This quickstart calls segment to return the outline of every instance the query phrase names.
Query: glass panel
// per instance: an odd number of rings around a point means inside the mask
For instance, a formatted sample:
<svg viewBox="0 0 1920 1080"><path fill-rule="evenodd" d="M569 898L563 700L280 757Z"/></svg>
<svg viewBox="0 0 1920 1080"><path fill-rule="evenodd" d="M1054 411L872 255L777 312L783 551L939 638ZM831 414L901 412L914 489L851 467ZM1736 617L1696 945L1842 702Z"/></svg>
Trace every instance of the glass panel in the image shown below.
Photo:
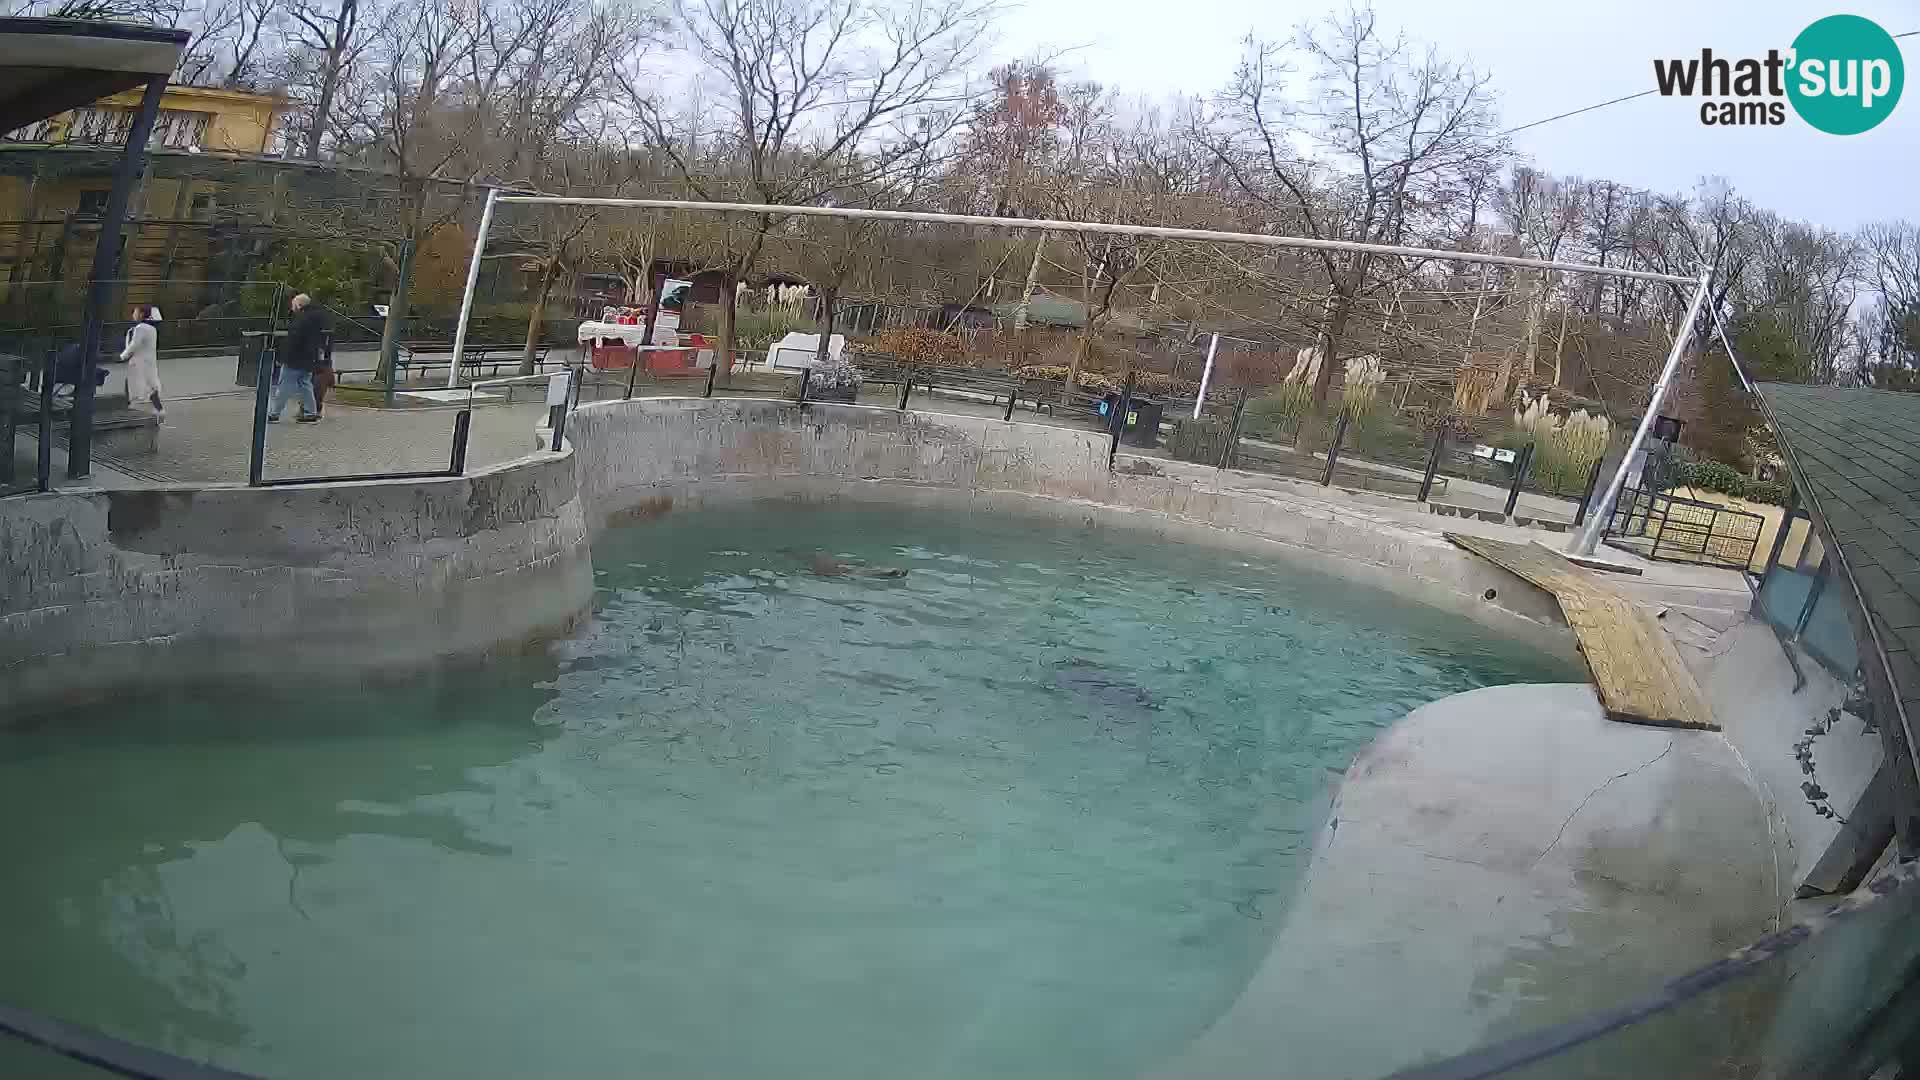
<svg viewBox="0 0 1920 1080"><path fill-rule="evenodd" d="M1796 567L1803 572L1810 572L1821 564L1825 556L1825 543L1817 533L1809 531L1802 545ZM1783 553L1783 563L1789 561L1785 553Z"/></svg>
<svg viewBox="0 0 1920 1080"><path fill-rule="evenodd" d="M1814 578L1813 570L1797 571L1784 561L1764 578L1759 594L1762 611L1768 621L1789 634L1794 632Z"/></svg>
<svg viewBox="0 0 1920 1080"><path fill-rule="evenodd" d="M1818 598L1801 636L1801 645L1824 664L1838 672L1850 675L1859 667L1859 654L1847 613L1847 589L1844 582L1836 578L1830 579Z"/></svg>
<svg viewBox="0 0 1920 1080"><path fill-rule="evenodd" d="M1910 881L1905 888L1877 896L1865 892L1847 903L1858 907L1837 915L1802 916L1801 925L1770 940L1779 950L1753 968L1644 1020L1518 1068L1500 1069L1501 1046L1483 1047L1485 1069L1458 1060L1442 1075L1459 1078L1495 1075L1523 1080L1632 1076L1713 1077L1866 1077L1901 1052L1912 1054L1920 1015L1920 887ZM1791 943L1802 928L1820 931L1796 946Z"/></svg>

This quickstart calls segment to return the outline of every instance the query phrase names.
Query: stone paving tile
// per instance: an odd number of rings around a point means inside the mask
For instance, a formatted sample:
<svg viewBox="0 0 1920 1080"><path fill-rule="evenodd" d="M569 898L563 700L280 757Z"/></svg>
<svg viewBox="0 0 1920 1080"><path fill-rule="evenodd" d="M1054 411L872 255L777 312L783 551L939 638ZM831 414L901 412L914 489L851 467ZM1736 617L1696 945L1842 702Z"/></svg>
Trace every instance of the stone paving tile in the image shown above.
<svg viewBox="0 0 1920 1080"><path fill-rule="evenodd" d="M264 475L268 478L440 469L449 465L455 409L382 410L334 404L329 405L320 424L304 425L292 421L298 407L291 406L282 422L269 427ZM156 454L127 457L126 464L139 472L177 482L246 482L252 427L253 399L244 393L175 400L168 407L167 423L160 429ZM546 413L543 405L537 401L476 408L470 431L468 465L474 467L506 461L534 451L533 430Z"/></svg>

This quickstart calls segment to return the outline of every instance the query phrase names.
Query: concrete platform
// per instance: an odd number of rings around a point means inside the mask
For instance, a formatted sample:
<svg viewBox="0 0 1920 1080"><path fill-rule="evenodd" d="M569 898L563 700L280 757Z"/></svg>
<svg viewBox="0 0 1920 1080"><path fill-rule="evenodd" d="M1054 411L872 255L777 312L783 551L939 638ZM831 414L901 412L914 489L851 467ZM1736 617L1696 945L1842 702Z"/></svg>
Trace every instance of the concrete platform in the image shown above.
<svg viewBox="0 0 1920 1080"><path fill-rule="evenodd" d="M1783 909L1767 809L1737 752L1718 734L1633 727L1607 722L1590 687L1518 684L1456 695L1415 710L1361 754L1347 774L1317 843L1306 881L1263 964L1233 1007L1183 1054L1154 1074L1172 1080L1370 1078L1621 1002L1772 930ZM1711 1067L1756 1051L1747 1029L1709 1007L1688 1013L1693 1029L1681 1045L1636 1048L1636 1065L1669 1061L1673 1068L1639 1075L1738 1075Z"/></svg>

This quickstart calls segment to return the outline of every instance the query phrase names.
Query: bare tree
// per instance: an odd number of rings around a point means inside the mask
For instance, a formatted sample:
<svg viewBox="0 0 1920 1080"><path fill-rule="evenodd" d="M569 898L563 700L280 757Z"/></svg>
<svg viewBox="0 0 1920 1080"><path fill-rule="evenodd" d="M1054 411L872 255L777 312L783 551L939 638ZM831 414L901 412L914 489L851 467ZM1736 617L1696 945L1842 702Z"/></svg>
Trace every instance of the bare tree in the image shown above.
<svg viewBox="0 0 1920 1080"><path fill-rule="evenodd" d="M257 89L279 65L279 32L284 15L284 0L208 0L195 4L183 4L177 8L176 23L194 35L176 63L174 80L190 85L215 86L231 89Z"/></svg>
<svg viewBox="0 0 1920 1080"><path fill-rule="evenodd" d="M622 66L627 100L650 146L665 157L682 182L705 199L722 184L758 203L812 203L844 183L881 178L918 153L934 134L955 124L970 96L964 78L982 49L994 0L689 0L677 9L686 47L720 91L718 116L675 116L665 104L674 95L646 85L631 63ZM735 285L748 274L780 220L758 214L742 228L725 231L739 241L718 267L723 273L720 363L732 364ZM710 139L725 167L709 171L696 150ZM850 176L842 162L858 163Z"/></svg>
<svg viewBox="0 0 1920 1080"><path fill-rule="evenodd" d="M307 126L302 145L302 156L317 161L334 112L336 95L351 66L367 46L368 37L359 33L361 0L335 0L331 4L319 0L293 0L287 13L296 27L295 42L305 53L305 68L311 72L313 80L313 99L308 111Z"/></svg>
<svg viewBox="0 0 1920 1080"><path fill-rule="evenodd" d="M343 99L342 132L350 157L389 174L398 194L384 203L375 218L391 241L380 242L383 259L395 283L385 321L376 378L389 381L409 310L412 259L422 243L459 215L467 186L485 168L468 154L481 116L467 105L480 98L479 87L462 80L480 46L471 9L452 9L433 0L397 0L380 21L369 45L369 62L355 68L353 85Z"/></svg>
<svg viewBox="0 0 1920 1080"><path fill-rule="evenodd" d="M161 25L177 25L184 12L183 0L9 0L0 4L0 17L39 17L87 20L123 21Z"/></svg>
<svg viewBox="0 0 1920 1080"><path fill-rule="evenodd" d="M1203 135L1242 193L1270 210L1270 217L1309 237L1398 244L1441 226L1445 208L1485 162L1507 152L1494 130L1493 96L1486 77L1431 50L1417 52L1403 38L1383 36L1370 9L1349 9L1346 13L1300 31L1295 48L1314 65L1316 94L1304 105L1289 98L1281 81L1289 70L1286 47L1249 38L1244 56ZM1340 347L1356 301L1380 267L1371 255L1324 250L1316 253L1327 287L1316 339L1323 360L1312 394L1323 405L1340 361Z"/></svg>
<svg viewBox="0 0 1920 1080"><path fill-rule="evenodd" d="M1862 366L1883 366L1909 369L1920 368L1920 225L1902 220L1868 225L1861 234L1864 257L1864 277L1876 296L1862 322Z"/></svg>
<svg viewBox="0 0 1920 1080"><path fill-rule="evenodd" d="M1519 254L1547 260L1558 260L1563 248L1577 237L1583 213L1582 186L1576 181L1562 182L1535 168L1524 166L1514 168L1510 181L1495 199L1502 223L1515 239ZM1536 376L1543 323L1553 283L1549 273L1529 270L1523 277L1526 282L1526 301L1523 379L1531 382ZM1511 351L1503 359L1494 388L1496 400L1507 401L1514 368ZM1556 355L1555 383L1559 377L1559 361Z"/></svg>

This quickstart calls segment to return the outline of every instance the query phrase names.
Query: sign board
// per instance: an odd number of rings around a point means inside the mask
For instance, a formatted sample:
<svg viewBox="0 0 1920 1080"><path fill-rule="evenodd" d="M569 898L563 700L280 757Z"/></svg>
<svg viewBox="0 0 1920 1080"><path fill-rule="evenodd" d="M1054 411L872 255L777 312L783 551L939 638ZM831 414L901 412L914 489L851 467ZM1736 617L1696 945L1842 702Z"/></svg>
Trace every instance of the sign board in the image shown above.
<svg viewBox="0 0 1920 1080"><path fill-rule="evenodd" d="M1516 462L1516 451L1497 448L1482 444L1477 444L1472 451L1472 456L1483 459L1510 464Z"/></svg>
<svg viewBox="0 0 1920 1080"><path fill-rule="evenodd" d="M548 384L546 402L548 406L566 405L568 398L570 374L561 371L550 376Z"/></svg>
<svg viewBox="0 0 1920 1080"><path fill-rule="evenodd" d="M789 332L768 348L767 363L770 369L798 370L812 367L818 352L818 335L795 332ZM828 360L836 362L842 359L846 344L844 335L834 333L829 340Z"/></svg>

